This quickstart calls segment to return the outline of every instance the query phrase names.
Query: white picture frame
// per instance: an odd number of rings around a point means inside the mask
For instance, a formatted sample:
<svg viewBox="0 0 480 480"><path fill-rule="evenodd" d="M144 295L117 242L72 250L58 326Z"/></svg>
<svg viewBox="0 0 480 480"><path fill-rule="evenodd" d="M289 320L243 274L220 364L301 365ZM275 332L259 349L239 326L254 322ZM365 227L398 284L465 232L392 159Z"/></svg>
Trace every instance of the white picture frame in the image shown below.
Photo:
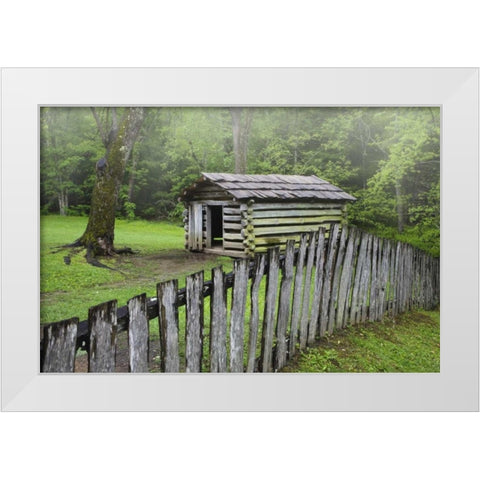
<svg viewBox="0 0 480 480"><path fill-rule="evenodd" d="M13 69L2 69L2 366L2 410L7 411L478 411L478 136L478 68L285 69L277 68L253 69L244 68L170 69ZM39 108L43 105L259 106L440 106L442 114L441 157L441 373L358 374L39 374Z"/></svg>

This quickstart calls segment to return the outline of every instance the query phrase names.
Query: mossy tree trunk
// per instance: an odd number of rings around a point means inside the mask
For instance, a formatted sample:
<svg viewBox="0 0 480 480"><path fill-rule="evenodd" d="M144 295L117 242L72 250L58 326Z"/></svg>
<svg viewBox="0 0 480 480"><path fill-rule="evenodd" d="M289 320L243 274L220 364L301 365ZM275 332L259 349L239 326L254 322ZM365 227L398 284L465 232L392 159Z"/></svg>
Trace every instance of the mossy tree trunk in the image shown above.
<svg viewBox="0 0 480 480"><path fill-rule="evenodd" d="M96 120L106 151L105 157L97 163L96 172L96 181L94 186L88 223L85 231L76 243L87 248L87 258L91 257L112 255L116 251L114 245L115 214L119 189L123 180L126 164L131 153L143 122L145 113L144 108L127 108L118 121L116 108L109 108L101 119L98 110L92 107L92 112Z"/></svg>
<svg viewBox="0 0 480 480"><path fill-rule="evenodd" d="M235 173L240 174L246 174L247 170L247 160L248 142L253 114L253 109L249 108L244 110L242 107L230 107L229 110L231 115L232 123L233 145L235 161Z"/></svg>

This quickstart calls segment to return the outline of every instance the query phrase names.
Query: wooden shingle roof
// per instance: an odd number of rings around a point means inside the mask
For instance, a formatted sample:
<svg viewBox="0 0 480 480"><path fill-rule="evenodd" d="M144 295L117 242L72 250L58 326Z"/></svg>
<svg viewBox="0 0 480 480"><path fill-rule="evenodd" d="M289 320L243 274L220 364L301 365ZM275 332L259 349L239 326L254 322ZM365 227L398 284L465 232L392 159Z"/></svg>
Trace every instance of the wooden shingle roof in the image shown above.
<svg viewBox="0 0 480 480"><path fill-rule="evenodd" d="M214 184L227 192L234 198L241 200L251 199L264 200L319 200L356 201L354 197L326 181L315 176L285 175L270 174L266 175L257 175L214 173L202 173L202 177L184 192L183 199L191 198L197 188L202 188L203 185Z"/></svg>

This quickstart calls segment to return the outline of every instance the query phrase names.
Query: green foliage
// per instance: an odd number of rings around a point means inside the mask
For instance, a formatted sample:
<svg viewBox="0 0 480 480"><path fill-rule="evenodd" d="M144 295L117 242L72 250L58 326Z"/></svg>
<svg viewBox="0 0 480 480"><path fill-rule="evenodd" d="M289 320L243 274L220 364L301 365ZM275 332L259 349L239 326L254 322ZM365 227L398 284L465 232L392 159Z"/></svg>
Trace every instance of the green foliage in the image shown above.
<svg viewBox="0 0 480 480"><path fill-rule="evenodd" d="M276 173L281 174L316 175L337 185L356 197L358 201L349 206L349 221L371 232L398 238L412 238L415 245L431 252L439 252L440 196L439 186L440 170L440 112L438 108L395 107L369 108L304 108L290 107L286 108L254 108L248 145L247 172L254 174ZM230 173L234 171L231 117L227 108L150 108L137 143L127 166L123 185L119 191L118 218L169 219L178 222L184 207L177 200L184 189L198 179L202 171ZM95 161L104 154L94 119L89 109L81 108L42 108L41 125L41 212L58 212L61 195L69 197L67 213L88 215L95 176Z"/></svg>
<svg viewBox="0 0 480 480"><path fill-rule="evenodd" d="M42 107L40 115L41 137L40 150L41 204L44 212L58 212L62 209L64 214L69 213L78 206L84 204L89 204L95 175L95 163L104 153L104 149L97 135L97 128L89 109L72 107L64 108Z"/></svg>

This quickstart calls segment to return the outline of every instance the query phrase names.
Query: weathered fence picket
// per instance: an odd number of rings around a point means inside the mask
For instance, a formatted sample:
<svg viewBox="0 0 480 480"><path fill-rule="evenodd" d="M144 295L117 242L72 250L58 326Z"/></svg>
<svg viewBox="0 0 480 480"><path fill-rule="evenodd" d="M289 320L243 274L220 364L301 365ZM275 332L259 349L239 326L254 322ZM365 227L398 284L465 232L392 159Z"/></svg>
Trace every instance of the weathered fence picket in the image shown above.
<svg viewBox="0 0 480 480"><path fill-rule="evenodd" d="M335 330L368 321L383 321L386 315L394 316L414 308L432 309L438 306L440 298L440 261L407 244L379 238L351 227L333 224L327 239L325 229L300 235L299 244L290 239L282 256L278 247L256 256L254 261L243 259L235 260L233 272L225 274L220 266L212 270L211 280L205 281L204 271L187 276L185 288L179 290L177 280L158 283L156 297L147 299L145 293L130 299L125 306L118 308L116 299L90 308L87 322L79 322L77 318L42 326L40 364L41 372L75 372L75 352L80 348L88 351L88 372L114 372L118 332L127 331L129 372L148 372L149 365L149 321L158 317L160 344L160 367L162 372L234 372L281 371L295 354L297 346L302 349ZM231 310L227 316L227 292L231 289ZM210 295L210 311L204 312L204 299ZM185 308L185 319L179 324L179 308ZM263 317L260 311L265 286Z"/></svg>
<svg viewBox="0 0 480 480"><path fill-rule="evenodd" d="M268 265L267 282L265 298L265 309L262 336L261 367L261 372L270 372L272 369L272 357L273 339L275 315L277 299L279 268L279 247L274 247L268 251Z"/></svg>
<svg viewBox="0 0 480 480"><path fill-rule="evenodd" d="M65 373L74 372L78 321L78 317L74 317L57 323L53 323L44 328L44 342L43 357L41 360L41 371L46 372L52 372Z"/></svg>
<svg viewBox="0 0 480 480"><path fill-rule="evenodd" d="M315 271L313 292L312 305L309 318L308 327L308 336L307 343L310 345L314 343L316 334L318 329L318 325L320 312L321 298L321 293L323 285L323 273L325 257L325 250L324 246L325 242L325 228L320 228L318 234L318 238L315 255L316 260L315 263Z"/></svg>
<svg viewBox="0 0 480 480"><path fill-rule="evenodd" d="M149 352L149 322L147 316L146 295L142 294L129 300L127 304L129 312L128 341L129 357L129 371L135 373L148 372Z"/></svg>
<svg viewBox="0 0 480 480"><path fill-rule="evenodd" d="M335 265L335 268L332 279L332 284L330 296L330 304L328 318L328 324L327 328L330 335L332 333L335 326L340 327L336 322L336 318L339 286L341 277L342 269L346 246L346 241L349 228L345 227L342 230L339 243Z"/></svg>
<svg viewBox="0 0 480 480"><path fill-rule="evenodd" d="M334 271L334 264L336 256L337 246L337 241L339 230L339 225L335 224L330 230L327 254L327 258L325 266L324 279L322 293L322 300L320 324L320 336L323 337L327 331L329 316L329 308L331 297L331 293Z"/></svg>
<svg viewBox="0 0 480 480"><path fill-rule="evenodd" d="M294 355L296 348L296 344L298 336L298 330L301 312L301 305L303 296L302 293L305 259L307 247L307 235L301 235L300 244L297 258L292 305L292 315L290 332L289 347L290 356Z"/></svg>
<svg viewBox="0 0 480 480"><path fill-rule="evenodd" d="M232 298L232 305L230 321L230 372L243 372L244 335L245 313L248 285L248 259L240 259L235 261L234 266L234 280Z"/></svg>
<svg viewBox="0 0 480 480"><path fill-rule="evenodd" d="M250 318L248 347L247 372L251 373L255 371L256 356L259 325L259 293L262 279L263 279L265 268L265 263L266 255L256 255L251 287L251 314Z"/></svg>
<svg viewBox="0 0 480 480"><path fill-rule="evenodd" d="M186 372L200 372L202 367L203 347L203 330L204 312L203 299L204 271L186 277L186 331L185 352Z"/></svg>
<svg viewBox="0 0 480 480"><path fill-rule="evenodd" d="M295 245L295 240L288 240L286 245L285 258L282 269L282 277L280 289L276 336L277 338L276 353L274 361L275 370L280 370L285 366L287 358L287 334L288 320L290 312L291 293L292 289L294 265Z"/></svg>
<svg viewBox="0 0 480 480"><path fill-rule="evenodd" d="M109 373L115 371L116 340L117 328L117 318L116 313L117 305L117 301L113 300L90 308L88 315L89 337L88 362L88 372Z"/></svg>
<svg viewBox="0 0 480 480"><path fill-rule="evenodd" d="M161 364L163 372L172 373L179 372L180 368L179 345L179 333L177 299L178 287L178 281L175 279L157 285L157 294L159 309L159 327L161 346Z"/></svg>
<svg viewBox="0 0 480 480"><path fill-rule="evenodd" d="M355 266L355 276L353 284L351 304L350 313L350 323L354 325L358 323L360 305L359 300L359 295L361 284L361 277L365 262L368 239L368 235L365 233L361 233L359 238L360 244Z"/></svg>
<svg viewBox="0 0 480 480"><path fill-rule="evenodd" d="M225 275L221 266L212 269L212 292L210 304L210 372L226 372L227 368L226 335L227 329L227 310L225 280Z"/></svg>
<svg viewBox="0 0 480 480"><path fill-rule="evenodd" d="M347 311L350 286L352 274L353 273L354 249L356 244L357 232L355 229L350 229L350 234L347 243L339 287L337 312L336 323L336 328L341 328L345 326L345 312Z"/></svg>
<svg viewBox="0 0 480 480"><path fill-rule="evenodd" d="M311 294L312 272L315 253L316 239L317 237L315 232L311 232L308 236L308 256L306 266L306 271L304 281L302 309L300 320L299 341L301 350L305 348L307 343L308 325L309 310Z"/></svg>

